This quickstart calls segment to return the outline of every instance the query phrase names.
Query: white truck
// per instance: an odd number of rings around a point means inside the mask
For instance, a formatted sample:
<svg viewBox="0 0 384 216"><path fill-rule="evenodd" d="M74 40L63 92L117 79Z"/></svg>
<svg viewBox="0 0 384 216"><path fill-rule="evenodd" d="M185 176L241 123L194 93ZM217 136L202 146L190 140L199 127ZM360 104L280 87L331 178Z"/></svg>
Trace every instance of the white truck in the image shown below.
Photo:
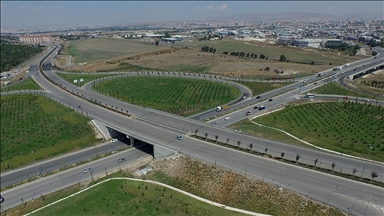
<svg viewBox="0 0 384 216"><path fill-rule="evenodd" d="M221 105L220 107L219 105L216 109L217 112L220 112L222 109Z"/></svg>
<svg viewBox="0 0 384 216"><path fill-rule="evenodd" d="M350 63L348 63L344 65L346 66L344 67L349 67L350 65Z"/></svg>

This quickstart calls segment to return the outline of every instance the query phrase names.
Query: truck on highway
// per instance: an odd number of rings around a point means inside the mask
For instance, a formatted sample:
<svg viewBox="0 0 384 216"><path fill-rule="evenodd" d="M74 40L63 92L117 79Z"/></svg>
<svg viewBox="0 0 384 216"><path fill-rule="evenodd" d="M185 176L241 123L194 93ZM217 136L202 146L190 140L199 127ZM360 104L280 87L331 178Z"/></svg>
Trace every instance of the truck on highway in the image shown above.
<svg viewBox="0 0 384 216"><path fill-rule="evenodd" d="M226 106L218 106L216 109L217 112L219 112L223 110L225 110L229 108L229 105L224 105Z"/></svg>
<svg viewBox="0 0 384 216"><path fill-rule="evenodd" d="M339 71L342 71L342 67L337 67L338 72Z"/></svg>
<svg viewBox="0 0 384 216"><path fill-rule="evenodd" d="M345 64L345 68L346 67L350 66L350 63L346 63L348 64Z"/></svg>

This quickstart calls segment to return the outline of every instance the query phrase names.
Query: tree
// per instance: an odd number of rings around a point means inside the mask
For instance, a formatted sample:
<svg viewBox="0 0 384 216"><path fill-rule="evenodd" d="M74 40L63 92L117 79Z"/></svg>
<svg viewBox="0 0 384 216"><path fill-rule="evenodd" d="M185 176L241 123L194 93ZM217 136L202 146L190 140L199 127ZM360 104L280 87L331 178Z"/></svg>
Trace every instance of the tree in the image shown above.
<svg viewBox="0 0 384 216"><path fill-rule="evenodd" d="M197 134L198 130L197 128L195 131L195 136Z"/></svg>
<svg viewBox="0 0 384 216"><path fill-rule="evenodd" d="M251 142L249 146L250 148L251 150L253 148L253 144Z"/></svg>
<svg viewBox="0 0 384 216"><path fill-rule="evenodd" d="M205 133L205 138L207 138L208 134L209 133Z"/></svg>
<svg viewBox="0 0 384 216"><path fill-rule="evenodd" d="M314 165L315 167L318 161L318 159L315 159L314 161Z"/></svg>
<svg viewBox="0 0 384 216"><path fill-rule="evenodd" d="M270 67L264 67L266 68L263 70L268 71L270 70Z"/></svg>
<svg viewBox="0 0 384 216"><path fill-rule="evenodd" d="M353 175L355 175L355 174L357 171L358 170L354 167L352 171Z"/></svg>
<svg viewBox="0 0 384 216"><path fill-rule="evenodd" d="M265 55L263 54L261 54L260 57L260 59L265 59Z"/></svg>
<svg viewBox="0 0 384 216"><path fill-rule="evenodd" d="M372 171L371 174L372 179L373 179L379 176L376 171Z"/></svg>
<svg viewBox="0 0 384 216"><path fill-rule="evenodd" d="M285 153L283 152L281 152L281 157L282 159L285 155Z"/></svg>
<svg viewBox="0 0 384 216"><path fill-rule="evenodd" d="M300 158L301 156L302 155L298 154L296 156L296 161L297 163Z"/></svg>
<svg viewBox="0 0 384 216"><path fill-rule="evenodd" d="M157 47L159 44L159 40L155 40L157 41L155 43Z"/></svg>
<svg viewBox="0 0 384 216"><path fill-rule="evenodd" d="M215 135L215 139L216 143L219 136L217 135Z"/></svg>
<svg viewBox="0 0 384 216"><path fill-rule="evenodd" d="M281 55L280 58L279 62L280 61L285 61L286 59L285 55Z"/></svg>
<svg viewBox="0 0 384 216"><path fill-rule="evenodd" d="M238 146L236 147L239 147L241 143L241 141L237 141Z"/></svg>
<svg viewBox="0 0 384 216"><path fill-rule="evenodd" d="M171 36L167 30L165 33L164 31L164 37L166 38L170 38Z"/></svg>
<svg viewBox="0 0 384 216"><path fill-rule="evenodd" d="M269 148L265 148L265 153L267 153L268 149Z"/></svg>
<svg viewBox="0 0 384 216"><path fill-rule="evenodd" d="M228 145L230 138L228 138L226 140Z"/></svg>
<svg viewBox="0 0 384 216"><path fill-rule="evenodd" d="M334 161L331 165L332 166L332 170L333 170L336 164L335 163Z"/></svg>

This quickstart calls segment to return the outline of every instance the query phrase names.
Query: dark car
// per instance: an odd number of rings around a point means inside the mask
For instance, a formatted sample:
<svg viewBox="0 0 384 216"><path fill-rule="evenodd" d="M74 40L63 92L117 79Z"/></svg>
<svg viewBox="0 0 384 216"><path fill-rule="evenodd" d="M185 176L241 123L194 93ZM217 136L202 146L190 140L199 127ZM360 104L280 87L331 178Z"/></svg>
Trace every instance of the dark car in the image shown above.
<svg viewBox="0 0 384 216"><path fill-rule="evenodd" d="M127 160L124 158L120 158L119 160L118 158L118 163L125 162Z"/></svg>
<svg viewBox="0 0 384 216"><path fill-rule="evenodd" d="M257 95L256 99L260 99L262 97L258 96Z"/></svg>
<svg viewBox="0 0 384 216"><path fill-rule="evenodd" d="M318 83L316 82L313 84L316 85Z"/></svg>
<svg viewBox="0 0 384 216"><path fill-rule="evenodd" d="M82 109L82 106L78 106L78 109Z"/></svg>
<svg viewBox="0 0 384 216"><path fill-rule="evenodd" d="M266 108L264 106L260 106L258 109L258 110L262 110Z"/></svg>
<svg viewBox="0 0 384 216"><path fill-rule="evenodd" d="M254 109L258 109L258 106L255 106Z"/></svg>
<svg viewBox="0 0 384 216"><path fill-rule="evenodd" d="M273 101L273 99L271 98L267 101Z"/></svg>

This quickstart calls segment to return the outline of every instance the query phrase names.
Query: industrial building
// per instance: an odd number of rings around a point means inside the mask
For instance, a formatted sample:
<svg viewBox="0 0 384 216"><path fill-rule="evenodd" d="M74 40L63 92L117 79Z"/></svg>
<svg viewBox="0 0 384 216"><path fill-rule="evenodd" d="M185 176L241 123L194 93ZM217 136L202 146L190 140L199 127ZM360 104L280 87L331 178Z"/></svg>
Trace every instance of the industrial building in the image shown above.
<svg viewBox="0 0 384 216"><path fill-rule="evenodd" d="M340 39L324 39L320 44L321 48L328 48L335 49L341 46L342 46L342 40Z"/></svg>

